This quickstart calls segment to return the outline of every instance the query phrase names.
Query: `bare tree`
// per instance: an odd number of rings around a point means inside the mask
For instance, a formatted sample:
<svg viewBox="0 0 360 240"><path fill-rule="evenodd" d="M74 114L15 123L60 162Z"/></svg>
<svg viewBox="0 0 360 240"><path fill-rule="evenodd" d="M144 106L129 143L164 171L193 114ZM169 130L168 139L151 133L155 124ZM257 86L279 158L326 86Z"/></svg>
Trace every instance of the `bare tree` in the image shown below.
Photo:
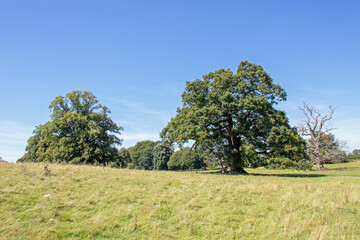
<svg viewBox="0 0 360 240"><path fill-rule="evenodd" d="M310 136L310 141L308 142L312 145L311 147L313 150L313 155L316 162L318 171L324 169L323 162L321 151L321 144L320 140L323 135L328 133L334 129L329 127L325 124L332 119L335 108L329 107L330 110L327 114L323 115L316 109L312 106L310 106L303 102L303 106L300 106L299 109L305 115L306 119L303 123L299 128L300 133L304 136Z"/></svg>

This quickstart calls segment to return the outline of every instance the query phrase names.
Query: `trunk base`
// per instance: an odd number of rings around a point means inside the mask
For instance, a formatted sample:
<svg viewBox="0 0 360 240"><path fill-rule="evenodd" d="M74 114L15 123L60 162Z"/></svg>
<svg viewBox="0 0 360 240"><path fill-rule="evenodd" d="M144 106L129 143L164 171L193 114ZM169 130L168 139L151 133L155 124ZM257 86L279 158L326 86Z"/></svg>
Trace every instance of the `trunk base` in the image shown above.
<svg viewBox="0 0 360 240"><path fill-rule="evenodd" d="M239 167L231 167L231 168L230 172L233 173L248 174L243 168Z"/></svg>

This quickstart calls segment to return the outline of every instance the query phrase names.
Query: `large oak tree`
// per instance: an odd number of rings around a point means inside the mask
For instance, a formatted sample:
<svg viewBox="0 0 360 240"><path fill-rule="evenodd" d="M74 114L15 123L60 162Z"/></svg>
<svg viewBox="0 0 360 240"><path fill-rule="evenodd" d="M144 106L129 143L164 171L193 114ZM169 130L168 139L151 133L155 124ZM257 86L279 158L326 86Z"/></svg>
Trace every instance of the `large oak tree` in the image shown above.
<svg viewBox="0 0 360 240"><path fill-rule="evenodd" d="M244 167L250 165L259 158L271 154L271 149L276 149L279 153L279 147L275 147L276 142L270 141L273 147L269 146L269 135L273 130L283 126L289 129L288 120L284 112L275 109L274 106L280 101L286 100L286 92L278 85L273 83L272 79L261 66L244 61L239 64L236 74L229 69L221 69L206 75L201 79L186 83L186 88L182 95L183 106L177 110L177 114L160 133L162 138L181 145L191 140L195 141L193 148L200 144L204 146L215 146L230 167L232 172L240 172L245 173ZM277 141L280 143L285 141Z"/></svg>

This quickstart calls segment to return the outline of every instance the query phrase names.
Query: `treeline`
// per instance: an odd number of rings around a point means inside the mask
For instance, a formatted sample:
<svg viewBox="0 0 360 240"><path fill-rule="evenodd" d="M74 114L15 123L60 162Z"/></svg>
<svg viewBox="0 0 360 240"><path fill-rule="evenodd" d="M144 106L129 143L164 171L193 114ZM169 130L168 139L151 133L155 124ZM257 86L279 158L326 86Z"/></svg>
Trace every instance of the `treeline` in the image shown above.
<svg viewBox="0 0 360 240"><path fill-rule="evenodd" d="M203 76L203 79L187 82L182 97L183 105L160 133L161 141L142 141L127 149L118 149L122 142L120 135L123 128L119 126L109 117L110 111L106 106L101 105L95 96L90 92L74 91L54 99L49 106L52 113L50 121L36 127L28 142L25 155L19 161L30 162L42 162L104 165L116 167L151 170L181 170L220 167L222 172L235 172L246 173L244 168L251 167L310 169L315 162L319 170L323 169L323 164L345 162L348 158L342 147L342 143L332 134L322 128L325 122L331 119L334 109L330 108L330 115L323 116L313 108L305 104L303 110L308 120L307 125L299 131L296 127L291 127L285 112L275 109L274 105L286 100L286 92L278 84L274 84L271 77L265 72L261 66L244 61L239 64L236 74L228 69L221 69ZM195 142L191 148L184 148L189 141ZM311 137L306 141L300 134Z"/></svg>
<svg viewBox="0 0 360 240"><path fill-rule="evenodd" d="M184 170L199 169L205 167L204 156L199 154L199 152L191 151L191 148L185 148L175 151L173 146L172 146L167 143L159 141L152 141L148 140L139 142L134 146L127 149L122 147L119 152L120 158L120 162L115 165L121 167L126 167L132 169L157 170Z"/></svg>

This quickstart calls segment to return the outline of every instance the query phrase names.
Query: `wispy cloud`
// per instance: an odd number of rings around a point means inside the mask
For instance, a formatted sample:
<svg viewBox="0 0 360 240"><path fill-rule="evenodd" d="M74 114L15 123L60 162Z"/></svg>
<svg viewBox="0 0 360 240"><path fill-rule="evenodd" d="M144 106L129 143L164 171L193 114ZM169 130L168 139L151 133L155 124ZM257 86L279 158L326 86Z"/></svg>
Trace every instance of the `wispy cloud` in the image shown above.
<svg viewBox="0 0 360 240"><path fill-rule="evenodd" d="M124 99L111 98L105 97L106 100L117 103L125 107L126 111L134 113L140 113L146 115L150 115L159 119L163 121L169 121L172 115L172 111L158 111L147 107L142 103L137 102Z"/></svg>
<svg viewBox="0 0 360 240"><path fill-rule="evenodd" d="M125 133L121 135L121 138L125 140L123 141L132 141L137 140L135 141L150 140L158 140L159 138L159 133L145 132L147 133Z"/></svg>
<svg viewBox="0 0 360 240"><path fill-rule="evenodd" d="M354 149L360 149L360 117L355 118L343 119L338 121L334 121L333 125L336 127L333 132L338 139L346 141L350 151Z"/></svg>
<svg viewBox="0 0 360 240"><path fill-rule="evenodd" d="M9 161L14 162L23 155L28 139L32 134L33 129L34 131L34 127L20 122L10 121L4 120L0 120L0 154L5 160Z"/></svg>
<svg viewBox="0 0 360 240"><path fill-rule="evenodd" d="M122 146L120 147L124 147L128 148L135 145L137 142L147 140L156 141L160 140L159 135L159 133L155 132L125 132L119 136L119 138L123 139Z"/></svg>
<svg viewBox="0 0 360 240"><path fill-rule="evenodd" d="M27 125L23 123L12 121L0 120L0 138L5 138L18 139L22 140L28 138L29 134L31 134L35 127Z"/></svg>

